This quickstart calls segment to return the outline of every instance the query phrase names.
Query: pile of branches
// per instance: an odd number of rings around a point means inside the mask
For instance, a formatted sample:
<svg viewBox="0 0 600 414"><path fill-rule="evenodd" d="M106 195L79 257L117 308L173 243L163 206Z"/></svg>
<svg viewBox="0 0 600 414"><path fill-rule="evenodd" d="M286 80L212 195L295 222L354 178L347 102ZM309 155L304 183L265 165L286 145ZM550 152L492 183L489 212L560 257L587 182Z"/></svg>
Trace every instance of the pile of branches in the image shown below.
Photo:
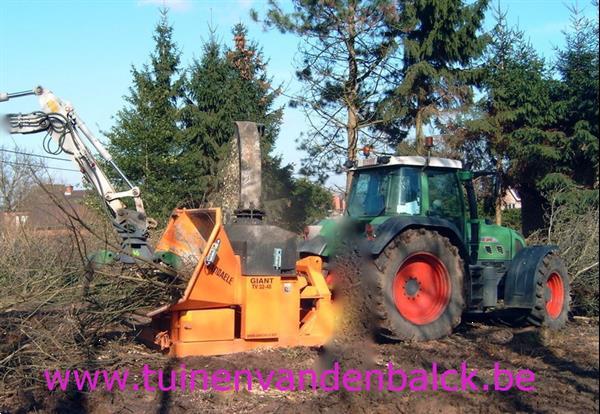
<svg viewBox="0 0 600 414"><path fill-rule="evenodd" d="M66 229L50 232L21 226L11 231L0 229L0 333L0 407L23 407L23 402L30 404L37 399L33 396L45 388L44 369L93 369L100 361L103 369L109 368L110 363L118 363L119 355L112 362L100 357L111 343L133 343L140 331L140 325L150 321L142 316L148 311L175 301L185 286L185 280L172 275L165 276L152 264L125 267L119 264L94 268L87 259L93 251L116 245L110 227L100 220L96 223L84 223L75 215L65 210Z"/></svg>
<svg viewBox="0 0 600 414"><path fill-rule="evenodd" d="M571 283L571 307L574 315L599 316L599 210L597 200L585 203L564 202L565 191L557 191L546 195L549 202L546 219L549 226L545 229L535 233L528 238L528 244L543 244L558 245L560 249L560 255L566 262Z"/></svg>

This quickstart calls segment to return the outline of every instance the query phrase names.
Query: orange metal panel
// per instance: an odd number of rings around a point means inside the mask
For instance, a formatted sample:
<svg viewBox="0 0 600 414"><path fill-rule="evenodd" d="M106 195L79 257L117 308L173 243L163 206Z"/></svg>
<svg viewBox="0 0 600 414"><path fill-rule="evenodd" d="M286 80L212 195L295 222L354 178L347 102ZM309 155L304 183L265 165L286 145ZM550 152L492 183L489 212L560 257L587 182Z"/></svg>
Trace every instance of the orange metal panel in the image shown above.
<svg viewBox="0 0 600 414"><path fill-rule="evenodd" d="M203 226L200 229L196 221L191 219L196 215L201 215L213 228L215 220L215 212L208 210L195 210L177 209L173 211L166 229L155 247L155 251L170 251L178 255L184 260L197 261L202 253L205 249L206 241L210 235Z"/></svg>
<svg viewBox="0 0 600 414"><path fill-rule="evenodd" d="M205 356L214 355L221 355L247 351L255 349L280 347L285 346L319 346L324 344L327 338L315 336L310 336L302 337L297 338L293 344L285 344L275 339L269 340L253 340L235 339L231 341L217 341L195 342L174 342L168 353L172 356L180 358L188 356L196 356L201 355Z"/></svg>
<svg viewBox="0 0 600 414"><path fill-rule="evenodd" d="M234 304L238 296L235 291L239 289L239 281L241 270L239 257L235 255L222 224L221 209L206 209L214 214L214 222L200 224L203 218L213 220L209 216L201 215L202 209L196 210L188 210L186 214L194 214L194 225L202 227L206 230L211 223L212 230L206 242L206 246L194 271L183 296L179 302L190 300L196 300L229 304ZM205 265L204 261L211 247L216 241L220 241L214 265L209 267Z"/></svg>
<svg viewBox="0 0 600 414"><path fill-rule="evenodd" d="M281 279L280 300L279 298L280 304L279 310L280 316L280 342L287 344L294 344L297 340L299 329L300 307L300 301L299 284L296 277L282 277Z"/></svg>
<svg viewBox="0 0 600 414"><path fill-rule="evenodd" d="M301 293L301 298L323 298L330 299L331 293L323 276L322 271L322 259L317 256L309 256L296 262L296 270L306 278L309 284ZM306 297L304 293L306 290Z"/></svg>
<svg viewBox="0 0 600 414"><path fill-rule="evenodd" d="M240 297L241 287L240 278L241 266L239 256L235 255L225 231L222 226L222 214L220 209L178 209L174 210L167 227L155 250L170 251L181 257L186 265L195 263L191 276L183 296L178 302L179 306L190 301L211 303L210 307L240 304ZM216 241L220 242L214 265L207 267L204 262L207 254L211 247Z"/></svg>
<svg viewBox="0 0 600 414"><path fill-rule="evenodd" d="M239 283L241 269L239 257L235 255L225 232L222 226L214 237L214 241L219 240L220 242L216 260L213 266L208 267L204 263L204 255L194 272L193 279L188 286L189 295L183 299L221 303L226 304L236 304L237 297L236 292L239 288Z"/></svg>
<svg viewBox="0 0 600 414"><path fill-rule="evenodd" d="M280 310L281 290L281 282L279 277L271 276L243 276L245 293L242 305L241 337L246 339L269 338L278 338L279 332L281 314Z"/></svg>
<svg viewBox="0 0 600 414"><path fill-rule="evenodd" d="M223 309L217 309L195 310L178 312L179 316L178 337L179 341L185 342L206 341L234 340L234 320L235 316L234 309L227 308Z"/></svg>

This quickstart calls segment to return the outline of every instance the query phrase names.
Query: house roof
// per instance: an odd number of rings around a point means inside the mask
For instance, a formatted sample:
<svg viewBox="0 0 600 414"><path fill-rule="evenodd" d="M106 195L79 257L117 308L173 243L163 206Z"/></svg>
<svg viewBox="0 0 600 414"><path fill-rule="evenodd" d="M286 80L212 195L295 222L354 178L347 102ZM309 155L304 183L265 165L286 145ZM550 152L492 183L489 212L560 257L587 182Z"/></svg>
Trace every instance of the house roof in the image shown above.
<svg viewBox="0 0 600 414"><path fill-rule="evenodd" d="M519 193L516 189L509 187L508 190L514 198L515 200L520 201L521 201L521 198Z"/></svg>
<svg viewBox="0 0 600 414"><path fill-rule="evenodd" d="M53 229L64 228L69 225L68 215L84 218L88 214L89 210L83 203L86 191L82 190L72 190L69 186L55 185L44 185L44 187L37 186L30 191L19 208L19 212L8 213L4 213L4 220L9 219L15 216L26 216L25 221L20 223L39 229Z"/></svg>

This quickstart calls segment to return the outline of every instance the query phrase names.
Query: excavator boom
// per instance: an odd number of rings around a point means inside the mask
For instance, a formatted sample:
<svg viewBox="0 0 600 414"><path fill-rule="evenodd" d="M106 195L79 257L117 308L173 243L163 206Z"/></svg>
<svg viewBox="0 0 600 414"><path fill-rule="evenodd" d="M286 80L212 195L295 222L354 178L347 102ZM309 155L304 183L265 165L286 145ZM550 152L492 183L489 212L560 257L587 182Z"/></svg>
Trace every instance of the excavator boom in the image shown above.
<svg viewBox="0 0 600 414"><path fill-rule="evenodd" d="M3 122L11 134L29 134L46 132L58 146L60 152L66 153L102 199L113 225L121 240L121 251L117 258L124 263L133 263L137 260L152 261L153 253L148 243L148 229L156 223L147 217L139 188L134 186L114 162L110 154L93 134L71 105L55 96L49 89L38 86L32 90L14 93L0 93L0 102L31 95L37 96L42 110L26 114L8 114L4 116ZM123 191L118 191L106 174L94 154L94 150L116 173L128 188ZM128 198L132 199L136 210L129 209L123 201Z"/></svg>

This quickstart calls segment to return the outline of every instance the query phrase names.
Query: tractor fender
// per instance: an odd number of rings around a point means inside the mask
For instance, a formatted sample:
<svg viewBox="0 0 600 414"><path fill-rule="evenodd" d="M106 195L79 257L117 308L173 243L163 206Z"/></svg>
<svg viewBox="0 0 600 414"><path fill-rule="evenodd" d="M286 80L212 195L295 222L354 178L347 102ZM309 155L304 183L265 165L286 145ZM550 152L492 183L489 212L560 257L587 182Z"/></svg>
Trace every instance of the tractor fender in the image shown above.
<svg viewBox="0 0 600 414"><path fill-rule="evenodd" d="M327 247L327 243L325 237L318 235L310 239L305 240L299 244L298 248L298 252L301 258L305 256L310 255L324 256L324 253Z"/></svg>
<svg viewBox="0 0 600 414"><path fill-rule="evenodd" d="M511 262L505 277L504 305L508 308L532 308L535 303L535 293L536 271L544 258L548 253L558 250L558 246L549 245L547 246L535 246L525 247L517 253Z"/></svg>
<svg viewBox="0 0 600 414"><path fill-rule="evenodd" d="M455 224L448 220L435 217L392 217L380 225L376 230L376 238L370 242L369 249L372 255L378 256L385 248L397 235L410 228L425 228L437 231L441 234L449 238L456 246L463 257L468 257L466 246L462 236Z"/></svg>

